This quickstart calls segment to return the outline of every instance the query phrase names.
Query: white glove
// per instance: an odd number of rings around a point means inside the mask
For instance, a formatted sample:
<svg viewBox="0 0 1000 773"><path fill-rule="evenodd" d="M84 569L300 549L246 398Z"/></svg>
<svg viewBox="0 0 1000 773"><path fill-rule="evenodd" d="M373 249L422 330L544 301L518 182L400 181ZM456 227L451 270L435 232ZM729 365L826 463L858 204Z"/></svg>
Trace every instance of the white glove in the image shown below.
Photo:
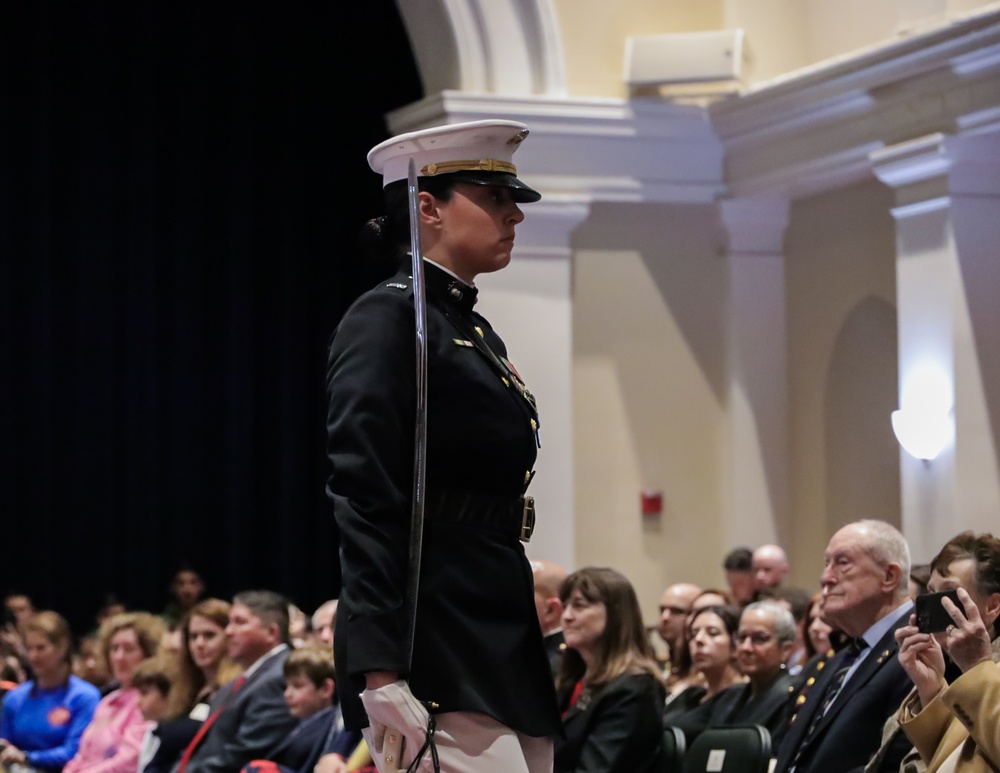
<svg viewBox="0 0 1000 773"><path fill-rule="evenodd" d="M405 770L408 764L424 745L428 728L429 714L425 707L415 698L406 682L399 680L376 689L366 689L360 696L368 716L371 729L372 752L383 758L388 769L394 767ZM405 741L405 752L401 750Z"/></svg>

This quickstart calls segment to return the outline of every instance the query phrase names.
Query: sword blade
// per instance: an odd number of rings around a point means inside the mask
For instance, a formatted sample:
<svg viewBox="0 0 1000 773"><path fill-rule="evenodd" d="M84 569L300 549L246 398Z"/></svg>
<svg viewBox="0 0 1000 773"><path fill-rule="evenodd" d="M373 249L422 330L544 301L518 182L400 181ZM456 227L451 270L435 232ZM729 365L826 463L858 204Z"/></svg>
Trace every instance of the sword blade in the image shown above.
<svg viewBox="0 0 1000 773"><path fill-rule="evenodd" d="M407 662L412 663L422 549L426 475L427 408L427 373L426 296L421 245L417 172L415 162L411 157L408 167L408 196L410 227L411 263L414 295L416 360L416 406L414 466L410 540L406 630L408 650Z"/></svg>

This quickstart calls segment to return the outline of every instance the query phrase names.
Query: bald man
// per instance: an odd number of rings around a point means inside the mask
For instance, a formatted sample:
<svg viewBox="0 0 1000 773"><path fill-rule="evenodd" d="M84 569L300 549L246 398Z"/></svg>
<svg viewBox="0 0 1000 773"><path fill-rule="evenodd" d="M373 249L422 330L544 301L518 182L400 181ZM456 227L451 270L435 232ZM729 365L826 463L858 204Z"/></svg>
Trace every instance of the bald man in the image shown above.
<svg viewBox="0 0 1000 773"><path fill-rule="evenodd" d="M758 593L776 588L782 584L790 569L786 553L779 545L767 544L759 547L753 552L752 561L755 588Z"/></svg>
<svg viewBox="0 0 1000 773"><path fill-rule="evenodd" d="M319 643L332 649L334 640L334 626L338 604L338 600L334 599L325 602L317 608L312 617L311 622L313 632Z"/></svg>
<svg viewBox="0 0 1000 773"><path fill-rule="evenodd" d="M670 674L667 680L667 688L672 691L685 685L690 674L690 664L686 646L685 627L687 617L691 610L693 601L701 592L701 588L691 583L679 583L666 587L661 597L658 633L669 649Z"/></svg>
<svg viewBox="0 0 1000 773"><path fill-rule="evenodd" d="M547 560L532 560L530 564L532 569L534 581L534 597L537 615L542 632L545 647L554 675L557 671L564 646L561 624L563 605L559 597L559 590L568 573L565 568L558 564Z"/></svg>

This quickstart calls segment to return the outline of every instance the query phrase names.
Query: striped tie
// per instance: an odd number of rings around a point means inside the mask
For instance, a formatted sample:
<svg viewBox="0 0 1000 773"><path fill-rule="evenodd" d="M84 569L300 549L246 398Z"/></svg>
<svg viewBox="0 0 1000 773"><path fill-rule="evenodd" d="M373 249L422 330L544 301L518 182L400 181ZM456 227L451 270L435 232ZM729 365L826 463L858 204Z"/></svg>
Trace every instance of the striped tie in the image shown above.
<svg viewBox="0 0 1000 773"><path fill-rule="evenodd" d="M851 639L845 650L845 655L838 670L834 675L823 694L819 710L815 714L805 736L800 744L793 761L793 765L798 762L801 753L813 736L820 722L840 692L848 673L856 662L859 655L867 646L863 638Z"/></svg>

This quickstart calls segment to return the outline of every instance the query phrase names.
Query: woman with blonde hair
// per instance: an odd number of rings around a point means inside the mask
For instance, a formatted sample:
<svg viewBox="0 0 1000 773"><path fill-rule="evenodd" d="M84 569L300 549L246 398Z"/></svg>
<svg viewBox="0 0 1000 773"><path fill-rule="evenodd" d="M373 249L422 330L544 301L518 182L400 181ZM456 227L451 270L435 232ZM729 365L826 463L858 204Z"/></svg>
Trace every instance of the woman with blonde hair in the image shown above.
<svg viewBox="0 0 1000 773"><path fill-rule="evenodd" d="M589 567L573 573L565 580L560 590L560 598L564 606L562 625L566 647L557 680L557 687L562 697L564 736L555 740L555 772L641 773L660 770L662 763L662 710L665 692L651 646L646 636L636 594L628 579L614 569Z"/></svg>
<svg viewBox="0 0 1000 773"><path fill-rule="evenodd" d="M156 654L165 628L161 619L145 612L117 614L104 622L100 632L101 649L108 663L109 668L120 687L107 695L98 705L92 722L83 733L78 753L65 767L65 773L134 773L138 765L141 743L151 724L144 720L138 705L139 693L132 685L132 674L141 661Z"/></svg>
<svg viewBox="0 0 1000 773"><path fill-rule="evenodd" d="M4 696L0 738L5 745L0 753L0 765L9 766L20 764L43 770L60 770L77 752L82 734L91 721L100 698L97 688L71 674L71 636L68 623L58 614L50 610L33 614L23 625L27 653L35 678L19 686Z"/></svg>

